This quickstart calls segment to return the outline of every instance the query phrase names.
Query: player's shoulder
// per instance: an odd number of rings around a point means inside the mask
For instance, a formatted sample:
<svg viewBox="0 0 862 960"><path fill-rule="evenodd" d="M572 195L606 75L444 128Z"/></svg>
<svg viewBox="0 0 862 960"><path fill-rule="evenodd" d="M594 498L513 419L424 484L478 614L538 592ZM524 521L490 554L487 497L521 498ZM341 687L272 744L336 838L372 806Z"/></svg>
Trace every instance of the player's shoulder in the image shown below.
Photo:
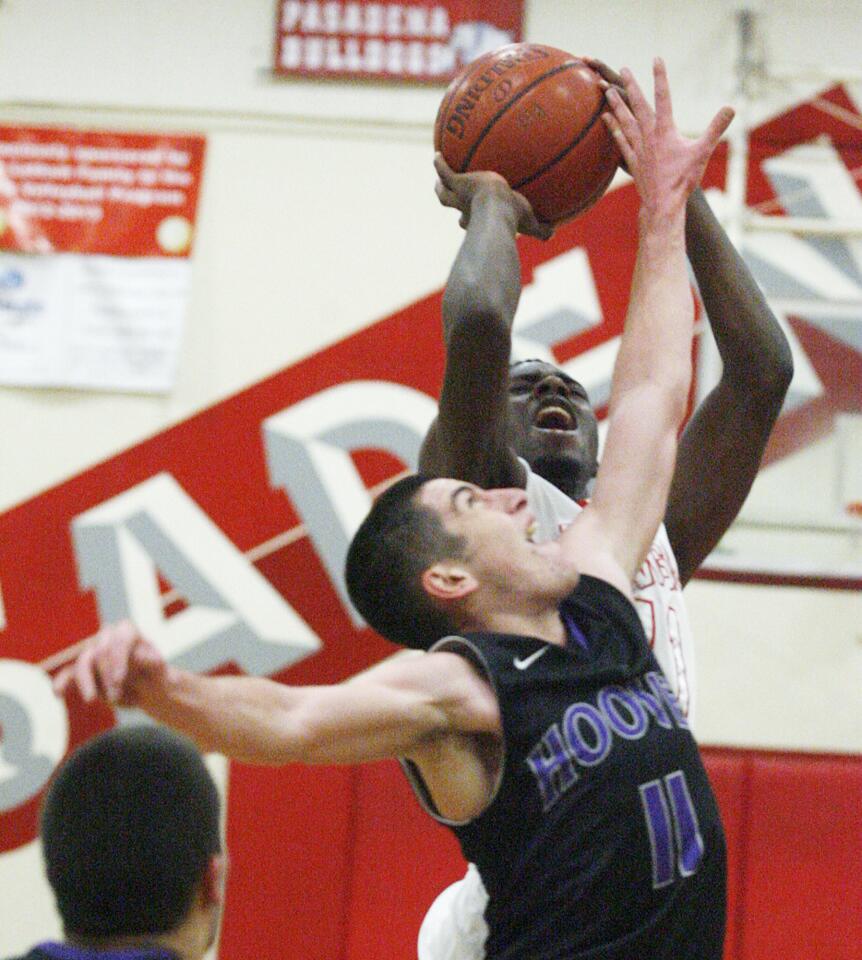
<svg viewBox="0 0 862 960"><path fill-rule="evenodd" d="M629 590L621 588L621 584L600 576L585 574L580 577L575 588L563 602L563 606L571 612L575 620L589 632L596 630L601 634L606 627L640 638L643 633L643 625L632 596Z"/></svg>
<svg viewBox="0 0 862 960"><path fill-rule="evenodd" d="M5 960L52 960L54 954L40 949L38 946L34 946L26 953L19 956L5 958Z"/></svg>
<svg viewBox="0 0 862 960"><path fill-rule="evenodd" d="M484 716L488 713L490 689L485 671L475 657L471 656L471 647L462 637L445 637L427 652L414 650L400 652L346 681L351 684L364 684L422 695L423 700L458 709L459 715L465 711Z"/></svg>
<svg viewBox="0 0 862 960"><path fill-rule="evenodd" d="M381 684L391 686L423 686L429 682L458 676L469 671L469 664L449 648L441 647L439 642L429 651L414 649L401 650L352 677L346 682L352 684Z"/></svg>

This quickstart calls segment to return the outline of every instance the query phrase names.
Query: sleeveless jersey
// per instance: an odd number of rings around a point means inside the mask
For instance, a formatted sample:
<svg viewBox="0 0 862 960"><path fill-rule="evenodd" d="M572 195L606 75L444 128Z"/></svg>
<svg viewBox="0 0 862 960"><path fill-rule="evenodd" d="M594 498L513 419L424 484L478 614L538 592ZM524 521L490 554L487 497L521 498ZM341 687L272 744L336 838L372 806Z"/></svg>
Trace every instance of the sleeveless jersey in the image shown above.
<svg viewBox="0 0 862 960"><path fill-rule="evenodd" d="M695 690L693 637L689 623L676 562L665 528L661 524L650 550L632 585L636 606L651 648L670 683L689 722L693 725ZM526 492L530 509L536 517L538 542L556 539L564 528L574 520L582 507L548 481L533 472L525 460L520 461L526 472Z"/></svg>
<svg viewBox="0 0 862 960"><path fill-rule="evenodd" d="M642 625L631 603L609 583L585 575L560 608L570 634L565 649L530 637L483 633L443 639L434 649L459 653L472 661L494 687L500 707L505 745L504 765L490 805L469 823L447 823L457 835L465 857L477 865L490 897L485 913L489 928L484 955L492 960L721 960L725 906L725 846L717 806L686 719L647 644ZM438 818L416 767L404 765L427 811Z"/></svg>
<svg viewBox="0 0 862 960"><path fill-rule="evenodd" d="M16 960L180 960L179 955L173 951L155 946L130 947L102 950L95 948L87 948L61 942L47 941L33 947L26 955Z"/></svg>
<svg viewBox="0 0 862 960"><path fill-rule="evenodd" d="M665 528L661 524L649 553L632 586L636 606L651 649L669 682L689 723L693 724L695 700L695 680L693 638L684 601L675 558ZM487 927L483 914L488 898L479 873L469 868L465 876L442 892L429 909L420 929L417 947L419 960L483 960ZM530 510L536 518L537 530L535 539L539 542L557 538L583 508L548 481L533 472L526 461L519 457L526 476L525 489Z"/></svg>

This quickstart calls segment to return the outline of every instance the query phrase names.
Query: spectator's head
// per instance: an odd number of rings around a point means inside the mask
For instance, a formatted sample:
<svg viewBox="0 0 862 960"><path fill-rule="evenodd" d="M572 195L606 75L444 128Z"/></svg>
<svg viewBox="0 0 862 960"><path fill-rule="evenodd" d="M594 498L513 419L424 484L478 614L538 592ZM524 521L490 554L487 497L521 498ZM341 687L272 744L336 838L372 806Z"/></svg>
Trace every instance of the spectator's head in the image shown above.
<svg viewBox="0 0 862 960"><path fill-rule="evenodd" d="M127 944L137 939L183 947L178 952L185 957L200 957L214 940L218 925L224 878L224 859L221 855L218 791L197 748L189 741L161 727L127 726L113 729L86 742L64 761L48 790L43 807L41 829L46 870L68 938L78 942L107 945L117 942Z"/></svg>

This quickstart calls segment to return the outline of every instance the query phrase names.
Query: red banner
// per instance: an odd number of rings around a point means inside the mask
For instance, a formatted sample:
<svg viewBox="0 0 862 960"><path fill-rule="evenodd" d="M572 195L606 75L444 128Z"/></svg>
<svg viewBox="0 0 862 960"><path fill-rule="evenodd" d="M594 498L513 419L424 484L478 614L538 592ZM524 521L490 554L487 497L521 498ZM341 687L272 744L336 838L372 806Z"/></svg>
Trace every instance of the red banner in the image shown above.
<svg viewBox="0 0 862 960"><path fill-rule="evenodd" d="M478 0L406 0L396 3L359 0L348 2L318 2L314 0L282 0L278 3L274 70L278 75L339 78L357 78L434 83L445 83L463 66L489 50L522 38L524 0L497 0L492 4Z"/></svg>
<svg viewBox="0 0 862 960"><path fill-rule="evenodd" d="M0 126L0 250L28 253L84 253L126 256L188 256L191 249L197 201L203 165L205 139L198 136L156 135Z"/></svg>

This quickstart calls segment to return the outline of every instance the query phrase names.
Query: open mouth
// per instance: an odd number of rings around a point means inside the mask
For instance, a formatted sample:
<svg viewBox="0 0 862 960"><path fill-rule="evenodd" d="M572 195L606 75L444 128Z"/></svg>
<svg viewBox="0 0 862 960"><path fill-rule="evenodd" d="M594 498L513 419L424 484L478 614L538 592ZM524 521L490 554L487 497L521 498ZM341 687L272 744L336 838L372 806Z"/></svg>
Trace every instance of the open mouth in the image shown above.
<svg viewBox="0 0 862 960"><path fill-rule="evenodd" d="M541 409L537 414L534 420L534 425L537 429L555 431L571 431L576 429L576 419L567 409L556 405L550 405Z"/></svg>

